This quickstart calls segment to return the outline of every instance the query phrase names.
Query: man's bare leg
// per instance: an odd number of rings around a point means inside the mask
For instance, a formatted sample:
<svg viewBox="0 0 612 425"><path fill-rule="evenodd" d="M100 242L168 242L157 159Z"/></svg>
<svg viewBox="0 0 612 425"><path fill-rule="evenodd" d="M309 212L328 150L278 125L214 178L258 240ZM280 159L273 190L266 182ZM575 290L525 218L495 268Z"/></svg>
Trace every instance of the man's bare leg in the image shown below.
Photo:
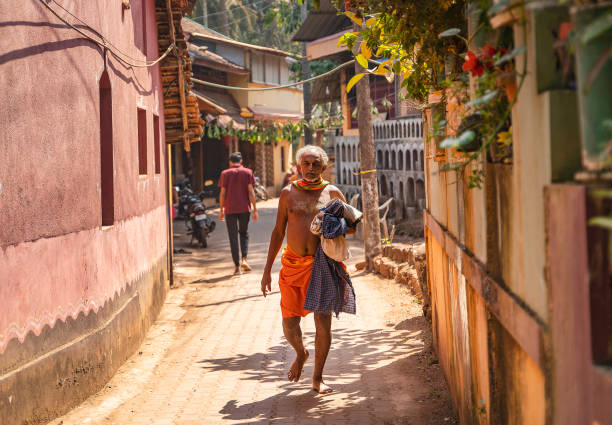
<svg viewBox="0 0 612 425"><path fill-rule="evenodd" d="M309 355L308 351L304 348L303 343L302 334L300 326L300 316L297 317L283 318L283 329L285 337L296 352L297 356L288 373L288 380L294 382L298 382L302 374L303 366Z"/></svg>
<svg viewBox="0 0 612 425"><path fill-rule="evenodd" d="M324 394L332 392L333 390L323 382L323 370L330 348L332 335L331 334L331 313L314 313L314 318L316 330L315 339L315 361L313 377L313 389L320 394Z"/></svg>

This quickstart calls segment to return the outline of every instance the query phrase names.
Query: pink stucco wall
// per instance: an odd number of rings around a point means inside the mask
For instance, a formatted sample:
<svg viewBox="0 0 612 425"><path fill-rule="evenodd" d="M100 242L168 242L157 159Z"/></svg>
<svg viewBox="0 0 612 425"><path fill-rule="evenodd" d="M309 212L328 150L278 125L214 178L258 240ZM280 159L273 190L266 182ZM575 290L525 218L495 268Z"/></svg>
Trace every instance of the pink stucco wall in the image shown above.
<svg viewBox="0 0 612 425"><path fill-rule="evenodd" d="M164 169L163 103L159 68L127 68L108 54L106 66L112 85L115 224L108 228L101 228L100 169L99 79L105 68L105 60L102 50L62 23L37 1L0 1L0 191L0 355L11 338L23 339L30 330L36 334L46 325L53 326L56 320L97 309L117 292L151 267L167 251L166 179ZM145 56L137 46L142 44L141 1L146 1L148 51L150 60L157 57L157 34L154 0L131 0L131 9L123 10L121 0L99 0L83 1L63 0L61 4L131 56L142 60ZM148 176L138 176L137 106L147 111ZM155 175L153 114L160 116L162 172ZM51 2L69 21L73 19Z"/></svg>

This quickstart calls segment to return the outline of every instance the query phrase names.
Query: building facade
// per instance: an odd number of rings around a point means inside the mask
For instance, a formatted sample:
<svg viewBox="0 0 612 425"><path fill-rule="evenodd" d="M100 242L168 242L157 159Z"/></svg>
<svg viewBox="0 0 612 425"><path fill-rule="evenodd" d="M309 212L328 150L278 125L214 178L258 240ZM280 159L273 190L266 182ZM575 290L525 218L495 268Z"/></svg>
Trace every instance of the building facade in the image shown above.
<svg viewBox="0 0 612 425"><path fill-rule="evenodd" d="M0 424L42 423L55 418L102 388L118 368L136 349L162 306L169 284L169 227L164 108L160 65L131 67L108 51L77 33L40 2L7 1L0 4L0 84L3 88L0 108L0 248ZM165 3L152 0L132 0L126 9L124 1L73 2L69 11L90 27L86 28L50 2L47 6L97 40L100 33L122 53L123 59L141 65L158 57L158 30L155 13L166 13ZM189 2L172 1L179 13Z"/></svg>
<svg viewBox="0 0 612 425"><path fill-rule="evenodd" d="M289 53L277 49L240 42L218 33L187 18L183 18L183 29L188 35L189 52L193 63L194 79L227 86L256 89L261 88L270 88L289 83L289 65L293 60ZM238 91L209 86L196 82L192 91L200 103L200 109L208 122L240 130L263 122L264 127L299 121L303 116L302 90L296 87L265 91ZM203 181L211 180L216 184L223 169L227 168L230 151L240 151L243 155L243 162L246 167L251 168L271 195L280 193L285 175L290 169L292 157L292 144L285 139L269 140L254 143L231 136L222 141L223 137L210 137L205 131L199 143L194 144L190 160L193 168L192 185L197 191L201 189ZM176 146L177 162L182 156L181 148ZM182 168L178 165L175 172L180 173Z"/></svg>
<svg viewBox="0 0 612 425"><path fill-rule="evenodd" d="M415 218L418 212L422 211L425 206L425 188L422 119L419 115L401 119L378 121L373 124L379 194L382 201L393 197L396 202L396 219ZM353 195L361 193L359 145L359 136L334 136L336 167L336 181L349 200Z"/></svg>
<svg viewBox="0 0 612 425"><path fill-rule="evenodd" d="M516 46L527 46L528 54L515 57L515 68L526 75L511 112L512 154L504 163L482 154L462 174L446 166L463 158L451 149L441 149L434 140L426 144L425 162L427 205L424 215L427 256L427 282L430 292L434 344L462 424L612 424L612 270L611 232L590 222L593 217L611 215L612 203L602 200L602 191L609 194L612 183L609 175L587 172L580 129L579 98L581 90L570 84L556 64L555 47L558 28L571 22L568 7L553 3L525 6L521 19L514 20L501 13L494 18L512 30ZM426 109L425 131L432 126L432 110L440 111L440 99L430 95L430 107ZM469 179L475 169L482 171L482 185L472 188ZM455 122L454 110L446 104L446 122ZM611 67L599 77L610 82ZM447 137L453 135L447 125Z"/></svg>

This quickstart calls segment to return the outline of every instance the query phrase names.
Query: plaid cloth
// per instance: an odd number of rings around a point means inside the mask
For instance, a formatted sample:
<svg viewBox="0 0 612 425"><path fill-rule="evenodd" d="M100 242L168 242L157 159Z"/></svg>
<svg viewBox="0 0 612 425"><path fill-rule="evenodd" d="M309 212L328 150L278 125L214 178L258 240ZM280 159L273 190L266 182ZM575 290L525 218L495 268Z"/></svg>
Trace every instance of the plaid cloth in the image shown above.
<svg viewBox="0 0 612 425"><path fill-rule="evenodd" d="M356 306L355 295L351 280L342 264L335 261L326 256L321 246L319 246L315 255L312 272L309 283L304 305L304 309L314 312L321 312L323 313L334 312L338 318L340 312L352 314L356 314Z"/></svg>

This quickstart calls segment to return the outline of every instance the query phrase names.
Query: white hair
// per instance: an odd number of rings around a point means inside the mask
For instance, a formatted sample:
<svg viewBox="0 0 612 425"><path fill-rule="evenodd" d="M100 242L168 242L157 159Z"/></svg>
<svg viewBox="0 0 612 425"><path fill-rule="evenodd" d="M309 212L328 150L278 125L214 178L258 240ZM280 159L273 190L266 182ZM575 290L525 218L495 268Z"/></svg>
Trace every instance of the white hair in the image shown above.
<svg viewBox="0 0 612 425"><path fill-rule="evenodd" d="M312 145L306 145L297 151L296 156L296 160L297 164L300 164L301 157L307 154L311 154L319 157L322 162L324 166L327 166L329 158L325 150L318 146Z"/></svg>

